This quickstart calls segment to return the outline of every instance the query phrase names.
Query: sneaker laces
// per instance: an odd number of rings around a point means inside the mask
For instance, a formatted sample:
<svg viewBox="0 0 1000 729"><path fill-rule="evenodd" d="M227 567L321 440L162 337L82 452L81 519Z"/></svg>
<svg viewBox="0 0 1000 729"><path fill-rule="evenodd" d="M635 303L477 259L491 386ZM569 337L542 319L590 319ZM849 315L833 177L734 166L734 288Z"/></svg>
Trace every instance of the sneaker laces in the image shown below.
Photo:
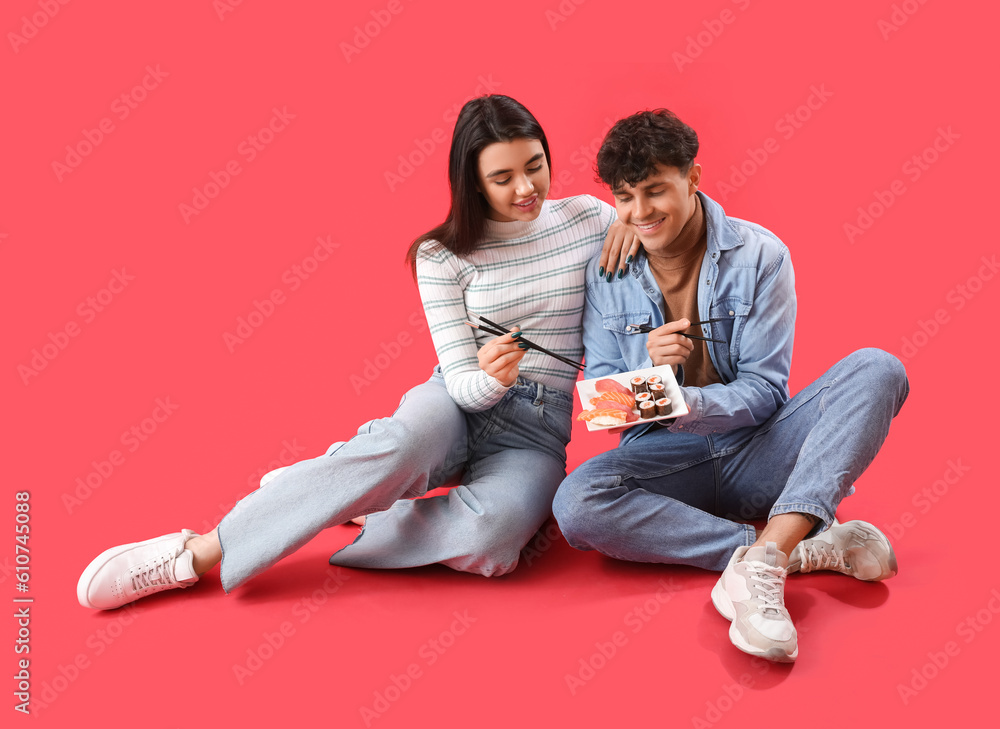
<svg viewBox="0 0 1000 729"><path fill-rule="evenodd" d="M148 560L135 571L131 571L130 576L132 589L136 592L152 589L162 589L177 582L174 573L174 565L177 555L169 552ZM158 573L159 579L150 579Z"/></svg>
<svg viewBox="0 0 1000 729"><path fill-rule="evenodd" d="M829 570L850 569L846 562L844 549L822 542L807 541L800 544L802 557L800 572L809 572L815 570Z"/></svg>
<svg viewBox="0 0 1000 729"><path fill-rule="evenodd" d="M772 567L764 563L750 561L745 563L749 569L749 575L758 590L758 596L761 604L760 611L773 611L780 614L784 608L783 599L784 580L787 574L786 570L780 567Z"/></svg>

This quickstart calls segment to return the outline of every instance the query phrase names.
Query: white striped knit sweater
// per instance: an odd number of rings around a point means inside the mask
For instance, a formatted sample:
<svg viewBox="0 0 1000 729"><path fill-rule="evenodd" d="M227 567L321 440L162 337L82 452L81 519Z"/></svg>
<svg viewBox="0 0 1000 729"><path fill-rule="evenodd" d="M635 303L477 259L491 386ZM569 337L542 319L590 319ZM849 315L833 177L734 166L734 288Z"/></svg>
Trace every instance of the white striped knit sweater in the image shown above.
<svg viewBox="0 0 1000 729"><path fill-rule="evenodd" d="M483 411L498 403L508 389L478 367L477 350L494 336L464 324L478 314L508 328L519 324L526 338L540 346L580 362L582 355L582 315L584 304L584 274L588 261L599 252L608 229L615 218L614 207L585 194L560 200L546 200L537 219L530 222L509 222L487 221L485 240L472 254L460 258L433 241L423 243L417 254L417 281L431 335L450 395L464 411ZM529 349L519 366L520 376L565 391L572 391L578 373L575 369L539 352Z"/></svg>

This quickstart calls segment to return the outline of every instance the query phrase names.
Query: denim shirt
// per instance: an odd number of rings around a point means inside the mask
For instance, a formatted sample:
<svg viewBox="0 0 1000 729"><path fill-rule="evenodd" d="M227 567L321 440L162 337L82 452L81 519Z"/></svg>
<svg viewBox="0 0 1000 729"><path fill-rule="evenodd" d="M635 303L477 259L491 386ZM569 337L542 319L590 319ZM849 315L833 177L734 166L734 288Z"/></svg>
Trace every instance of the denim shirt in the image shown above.
<svg viewBox="0 0 1000 729"><path fill-rule="evenodd" d="M721 206L699 191L706 221L708 246L701 265L697 296L699 319L724 318L718 323L701 325L699 335L724 340L725 344L705 343L721 384L684 388L682 368L678 368L678 380L690 413L674 420L668 427L672 431L708 435L762 424L789 398L788 383L792 353L796 305L793 270L788 249L773 233L755 224L727 216ZM598 276L598 259L591 260L586 273L586 305L584 315L585 379L654 366L646 349L646 335L625 333L627 324L664 325L663 295L641 251L624 278L609 283ZM631 427L622 434L622 445L659 424Z"/></svg>

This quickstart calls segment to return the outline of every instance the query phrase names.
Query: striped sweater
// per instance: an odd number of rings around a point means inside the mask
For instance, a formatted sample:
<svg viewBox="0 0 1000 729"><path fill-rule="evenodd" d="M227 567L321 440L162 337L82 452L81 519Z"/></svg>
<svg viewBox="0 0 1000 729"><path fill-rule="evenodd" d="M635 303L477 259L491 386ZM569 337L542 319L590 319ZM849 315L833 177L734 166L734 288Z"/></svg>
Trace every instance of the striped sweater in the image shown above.
<svg viewBox="0 0 1000 729"><path fill-rule="evenodd" d="M485 410L498 403L508 389L478 367L477 350L494 336L467 326L464 322L479 314L507 328L519 325L531 342L579 362L582 356L582 315L584 304L584 274L588 261L600 251L609 226L615 218L614 208L594 197L587 195L544 201L539 217L530 222L509 222L487 221L485 240L470 256L458 257L433 240L422 244L417 254L417 281L429 328L449 393L462 409L469 412ZM578 372L573 368L537 351L529 350L519 364L520 376L560 390L572 391Z"/></svg>

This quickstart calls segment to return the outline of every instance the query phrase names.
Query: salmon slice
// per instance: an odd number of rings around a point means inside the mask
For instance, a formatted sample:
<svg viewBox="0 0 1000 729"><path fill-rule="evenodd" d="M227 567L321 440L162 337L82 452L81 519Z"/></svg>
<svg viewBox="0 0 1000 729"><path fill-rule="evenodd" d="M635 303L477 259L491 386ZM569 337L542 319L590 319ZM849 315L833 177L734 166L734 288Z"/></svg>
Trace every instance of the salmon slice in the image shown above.
<svg viewBox="0 0 1000 729"><path fill-rule="evenodd" d="M630 394L631 390L627 387L611 379L606 378L597 381L595 384L595 388L597 392L620 392Z"/></svg>
<svg viewBox="0 0 1000 729"><path fill-rule="evenodd" d="M598 407L602 407L601 402L615 402L626 406L631 410L635 405L635 398L633 393L627 393L616 391L607 391L602 393L599 397L590 399L590 405Z"/></svg>

